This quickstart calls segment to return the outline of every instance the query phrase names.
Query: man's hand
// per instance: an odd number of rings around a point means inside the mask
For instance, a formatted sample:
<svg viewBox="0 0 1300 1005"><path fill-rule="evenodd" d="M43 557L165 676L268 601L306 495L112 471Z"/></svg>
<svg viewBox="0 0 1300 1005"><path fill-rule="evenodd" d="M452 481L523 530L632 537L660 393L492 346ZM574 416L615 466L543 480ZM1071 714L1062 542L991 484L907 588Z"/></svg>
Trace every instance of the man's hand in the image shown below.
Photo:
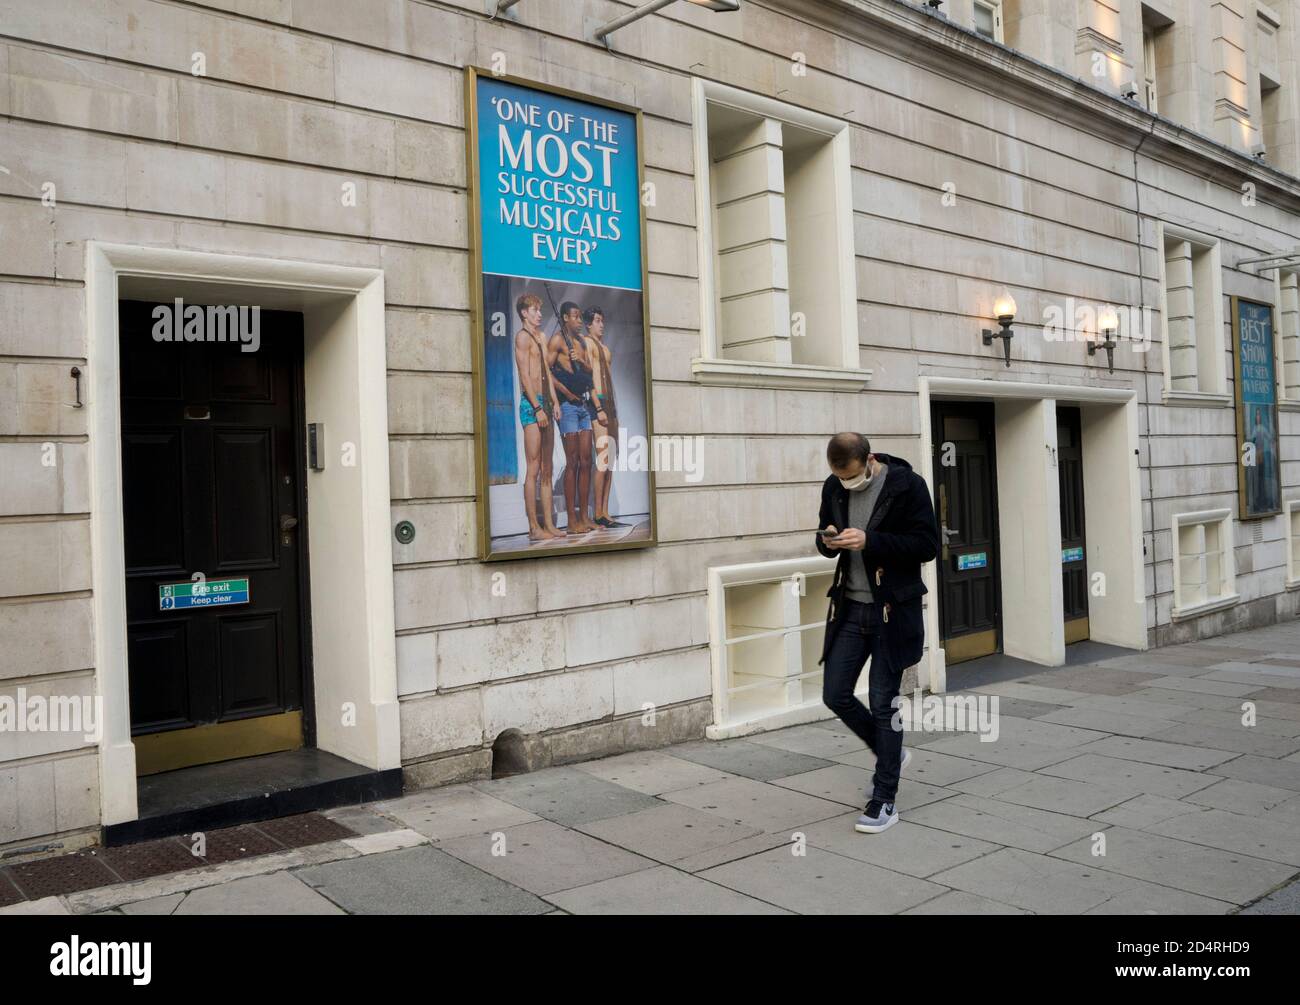
<svg viewBox="0 0 1300 1005"><path fill-rule="evenodd" d="M826 541L827 547L848 550L862 550L865 545L866 536L864 531L856 528L849 528L839 533L837 537Z"/></svg>
<svg viewBox="0 0 1300 1005"><path fill-rule="evenodd" d="M835 536L823 537L822 542L825 546L831 549L835 549L839 546L835 542L839 534L837 528L833 525L829 525L824 529L833 532Z"/></svg>
<svg viewBox="0 0 1300 1005"><path fill-rule="evenodd" d="M540 428L545 428L548 423L548 417L546 411L538 409L535 413L536 422Z"/></svg>

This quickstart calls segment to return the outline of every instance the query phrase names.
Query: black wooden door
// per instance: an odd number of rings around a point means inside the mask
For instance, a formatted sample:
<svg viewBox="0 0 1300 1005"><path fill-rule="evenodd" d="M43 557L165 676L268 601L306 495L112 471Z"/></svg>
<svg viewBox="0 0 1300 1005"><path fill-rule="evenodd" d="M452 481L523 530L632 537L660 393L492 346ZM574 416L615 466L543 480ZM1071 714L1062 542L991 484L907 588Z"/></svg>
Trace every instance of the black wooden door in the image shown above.
<svg viewBox="0 0 1300 1005"><path fill-rule="evenodd" d="M1058 465L1060 495L1063 589L1063 607L1065 626L1065 640L1067 644L1088 638L1088 591L1084 511L1083 468L1081 436L1081 413L1077 407L1057 407Z"/></svg>
<svg viewBox="0 0 1300 1005"><path fill-rule="evenodd" d="M159 342L153 338L152 304L123 301L120 311L122 462L131 723L141 774L301 745L303 738L305 541L301 421L302 323L300 314L262 311L258 351L244 352L239 342ZM246 602L238 602L240 584L247 586Z"/></svg>
<svg viewBox="0 0 1300 1005"><path fill-rule="evenodd" d="M937 488L942 549L938 566L941 632L947 661L949 665L996 652L1000 649L1000 623L998 577L996 471L992 406L984 403L935 403L932 412L932 436L934 443L934 483Z"/></svg>

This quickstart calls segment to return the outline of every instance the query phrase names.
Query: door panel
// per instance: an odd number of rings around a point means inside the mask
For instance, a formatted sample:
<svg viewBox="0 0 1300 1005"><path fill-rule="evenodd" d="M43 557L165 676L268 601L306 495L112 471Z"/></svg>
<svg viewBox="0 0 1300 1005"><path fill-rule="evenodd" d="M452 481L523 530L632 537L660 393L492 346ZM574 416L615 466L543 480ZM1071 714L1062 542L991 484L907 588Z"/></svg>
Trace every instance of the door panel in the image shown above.
<svg viewBox="0 0 1300 1005"><path fill-rule="evenodd" d="M120 306L121 405L128 646L132 730L141 774L302 745L304 677L307 667L304 623L306 570L302 396L302 316L263 310L258 351L242 353L240 342L156 342L152 337L152 304L124 302ZM169 585L175 596L160 600L160 589Z"/></svg>
<svg viewBox="0 0 1300 1005"><path fill-rule="evenodd" d="M949 665L1000 650L1000 621L997 558L996 466L993 448L993 407L982 403L935 403L932 413L934 436L934 483L938 488L939 516L942 545L938 569L941 635Z"/></svg>
<svg viewBox="0 0 1300 1005"><path fill-rule="evenodd" d="M1078 408L1057 407L1058 463L1061 517L1063 594L1063 615L1065 623L1065 640L1068 644L1088 638L1088 581L1086 563L1083 474L1081 439L1081 414Z"/></svg>

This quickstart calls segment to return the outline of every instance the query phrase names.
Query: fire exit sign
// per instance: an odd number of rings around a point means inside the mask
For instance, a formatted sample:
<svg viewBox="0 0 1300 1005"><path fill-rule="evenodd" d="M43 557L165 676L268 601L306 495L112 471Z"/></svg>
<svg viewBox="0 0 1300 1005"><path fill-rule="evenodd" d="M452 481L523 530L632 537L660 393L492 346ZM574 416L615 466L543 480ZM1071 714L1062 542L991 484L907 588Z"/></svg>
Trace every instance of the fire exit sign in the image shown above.
<svg viewBox="0 0 1300 1005"><path fill-rule="evenodd" d="M163 611L201 607L245 604L249 602L249 578L244 578L217 580L195 581L159 585L159 609Z"/></svg>

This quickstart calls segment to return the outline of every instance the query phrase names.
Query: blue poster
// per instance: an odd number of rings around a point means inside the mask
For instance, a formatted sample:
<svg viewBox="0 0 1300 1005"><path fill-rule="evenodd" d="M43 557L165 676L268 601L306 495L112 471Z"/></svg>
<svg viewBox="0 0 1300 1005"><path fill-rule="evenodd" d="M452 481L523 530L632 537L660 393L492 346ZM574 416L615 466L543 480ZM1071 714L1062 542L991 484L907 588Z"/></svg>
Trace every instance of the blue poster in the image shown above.
<svg viewBox="0 0 1300 1005"><path fill-rule="evenodd" d="M471 224L479 272L472 277L480 322L475 335L482 477L479 495L480 556L487 558L524 557L563 551L644 546L654 542L643 250L639 118L635 112L472 70L469 74L471 178L476 214Z"/></svg>
<svg viewBox="0 0 1300 1005"><path fill-rule="evenodd" d="M1281 511L1280 461L1278 447L1278 417L1276 387L1276 365L1272 305L1234 297L1232 301L1236 396L1239 443L1239 519L1249 519L1273 515Z"/></svg>
<svg viewBox="0 0 1300 1005"><path fill-rule="evenodd" d="M483 273L582 283L586 285L640 291L642 283L641 241L636 118L629 113L480 75L477 79L478 147Z"/></svg>

